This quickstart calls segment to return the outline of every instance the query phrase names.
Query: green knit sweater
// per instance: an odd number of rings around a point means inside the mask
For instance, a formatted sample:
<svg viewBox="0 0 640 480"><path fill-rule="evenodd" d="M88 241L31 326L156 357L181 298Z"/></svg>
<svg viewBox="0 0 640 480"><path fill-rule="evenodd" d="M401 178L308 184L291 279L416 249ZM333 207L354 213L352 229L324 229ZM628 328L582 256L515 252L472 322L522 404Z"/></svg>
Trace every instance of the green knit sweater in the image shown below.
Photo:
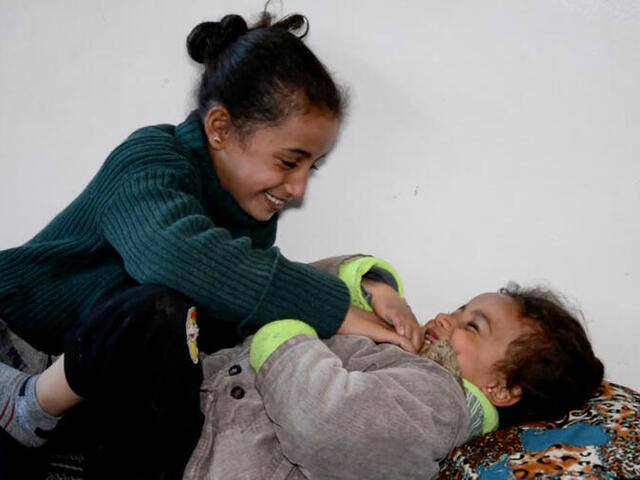
<svg viewBox="0 0 640 480"><path fill-rule="evenodd" d="M136 131L110 154L103 166L85 190L43 230L23 246L0 252L0 315L14 331L37 348L54 354L62 351L64 335L85 318L97 305L121 290L139 284L160 284L174 289L193 299L210 317L252 327L260 326L273 319L298 318L310 323L322 337L333 335L343 320L349 304L349 292L341 280L303 264L287 260L274 245L277 216L264 223L257 221L241 210L230 194L221 187L207 150L202 125L194 112L182 124L150 126Z"/></svg>

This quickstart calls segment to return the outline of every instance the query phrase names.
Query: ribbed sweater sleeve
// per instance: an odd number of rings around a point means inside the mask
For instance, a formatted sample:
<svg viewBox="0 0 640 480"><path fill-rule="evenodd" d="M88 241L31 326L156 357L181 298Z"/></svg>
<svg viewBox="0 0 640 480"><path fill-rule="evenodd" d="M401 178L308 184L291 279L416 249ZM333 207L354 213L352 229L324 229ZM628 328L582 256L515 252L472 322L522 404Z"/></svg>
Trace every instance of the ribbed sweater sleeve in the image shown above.
<svg viewBox="0 0 640 480"><path fill-rule="evenodd" d="M100 224L105 238L122 258L126 272L139 283L153 283L167 286L185 294L203 307L215 318L259 326L272 320L283 318L298 318L312 325L323 338L332 335L342 323L349 304L348 290L342 281L305 264L290 261L283 257L277 248L254 249L248 237L233 238L227 229L214 225L197 196L193 186L196 182L184 168L143 168L116 185L102 211Z"/></svg>

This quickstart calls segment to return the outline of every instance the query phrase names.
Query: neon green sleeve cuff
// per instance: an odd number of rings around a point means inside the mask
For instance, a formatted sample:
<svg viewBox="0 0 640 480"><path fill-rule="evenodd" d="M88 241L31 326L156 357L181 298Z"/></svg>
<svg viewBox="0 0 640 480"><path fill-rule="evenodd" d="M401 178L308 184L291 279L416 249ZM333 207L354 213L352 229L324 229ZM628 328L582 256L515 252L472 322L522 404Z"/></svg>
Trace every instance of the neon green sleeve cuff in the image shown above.
<svg viewBox="0 0 640 480"><path fill-rule="evenodd" d="M376 267L384 270L391 274L396 282L398 287L398 292L401 297L404 297L404 290L400 277L395 269L390 264L383 260L375 257L359 257L344 263L339 267L338 276L347 285L350 295L351 304L358 307L371 312L372 308L362 291L361 285L363 276L373 268Z"/></svg>
<svg viewBox="0 0 640 480"><path fill-rule="evenodd" d="M284 319L271 322L265 325L258 330L251 341L249 358L250 364L254 369L257 372L271 355L284 343L288 340L299 335L309 335L317 338L318 336L314 328L307 324L301 321L293 319Z"/></svg>

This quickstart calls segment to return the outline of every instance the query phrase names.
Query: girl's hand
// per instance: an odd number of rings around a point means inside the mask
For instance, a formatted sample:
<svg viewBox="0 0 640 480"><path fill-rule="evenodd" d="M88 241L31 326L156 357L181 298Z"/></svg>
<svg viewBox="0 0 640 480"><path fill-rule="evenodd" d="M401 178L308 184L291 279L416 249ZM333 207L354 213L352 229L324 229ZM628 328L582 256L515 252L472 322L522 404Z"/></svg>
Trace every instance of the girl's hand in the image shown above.
<svg viewBox="0 0 640 480"><path fill-rule="evenodd" d="M367 279L363 279L363 286L371 295L371 305L375 313L383 320L394 327L396 332L410 341L416 351L420 351L424 343L424 333L410 307L407 303L398 293L395 289L383 282L375 281Z"/></svg>
<svg viewBox="0 0 640 480"><path fill-rule="evenodd" d="M369 312L354 306L350 306L344 321L336 333L341 334L350 334L366 336L376 342L381 343L392 343L411 353L416 353L419 351L410 340L404 336L399 335L394 328L374 313Z"/></svg>

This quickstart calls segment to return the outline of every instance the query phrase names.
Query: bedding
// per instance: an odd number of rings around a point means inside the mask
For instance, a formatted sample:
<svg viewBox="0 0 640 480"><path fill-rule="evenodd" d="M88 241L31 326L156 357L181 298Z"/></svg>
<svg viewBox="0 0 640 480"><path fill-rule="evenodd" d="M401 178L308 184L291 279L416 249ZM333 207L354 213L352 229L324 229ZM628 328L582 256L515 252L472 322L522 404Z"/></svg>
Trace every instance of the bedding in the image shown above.
<svg viewBox="0 0 640 480"><path fill-rule="evenodd" d="M441 464L440 479L470 480L475 479L502 480L539 478L550 479L573 478L606 479L640 479L640 394L628 388L614 383L604 382L595 395L582 409L572 411L556 422L537 422L500 430L478 438L454 450Z"/></svg>

